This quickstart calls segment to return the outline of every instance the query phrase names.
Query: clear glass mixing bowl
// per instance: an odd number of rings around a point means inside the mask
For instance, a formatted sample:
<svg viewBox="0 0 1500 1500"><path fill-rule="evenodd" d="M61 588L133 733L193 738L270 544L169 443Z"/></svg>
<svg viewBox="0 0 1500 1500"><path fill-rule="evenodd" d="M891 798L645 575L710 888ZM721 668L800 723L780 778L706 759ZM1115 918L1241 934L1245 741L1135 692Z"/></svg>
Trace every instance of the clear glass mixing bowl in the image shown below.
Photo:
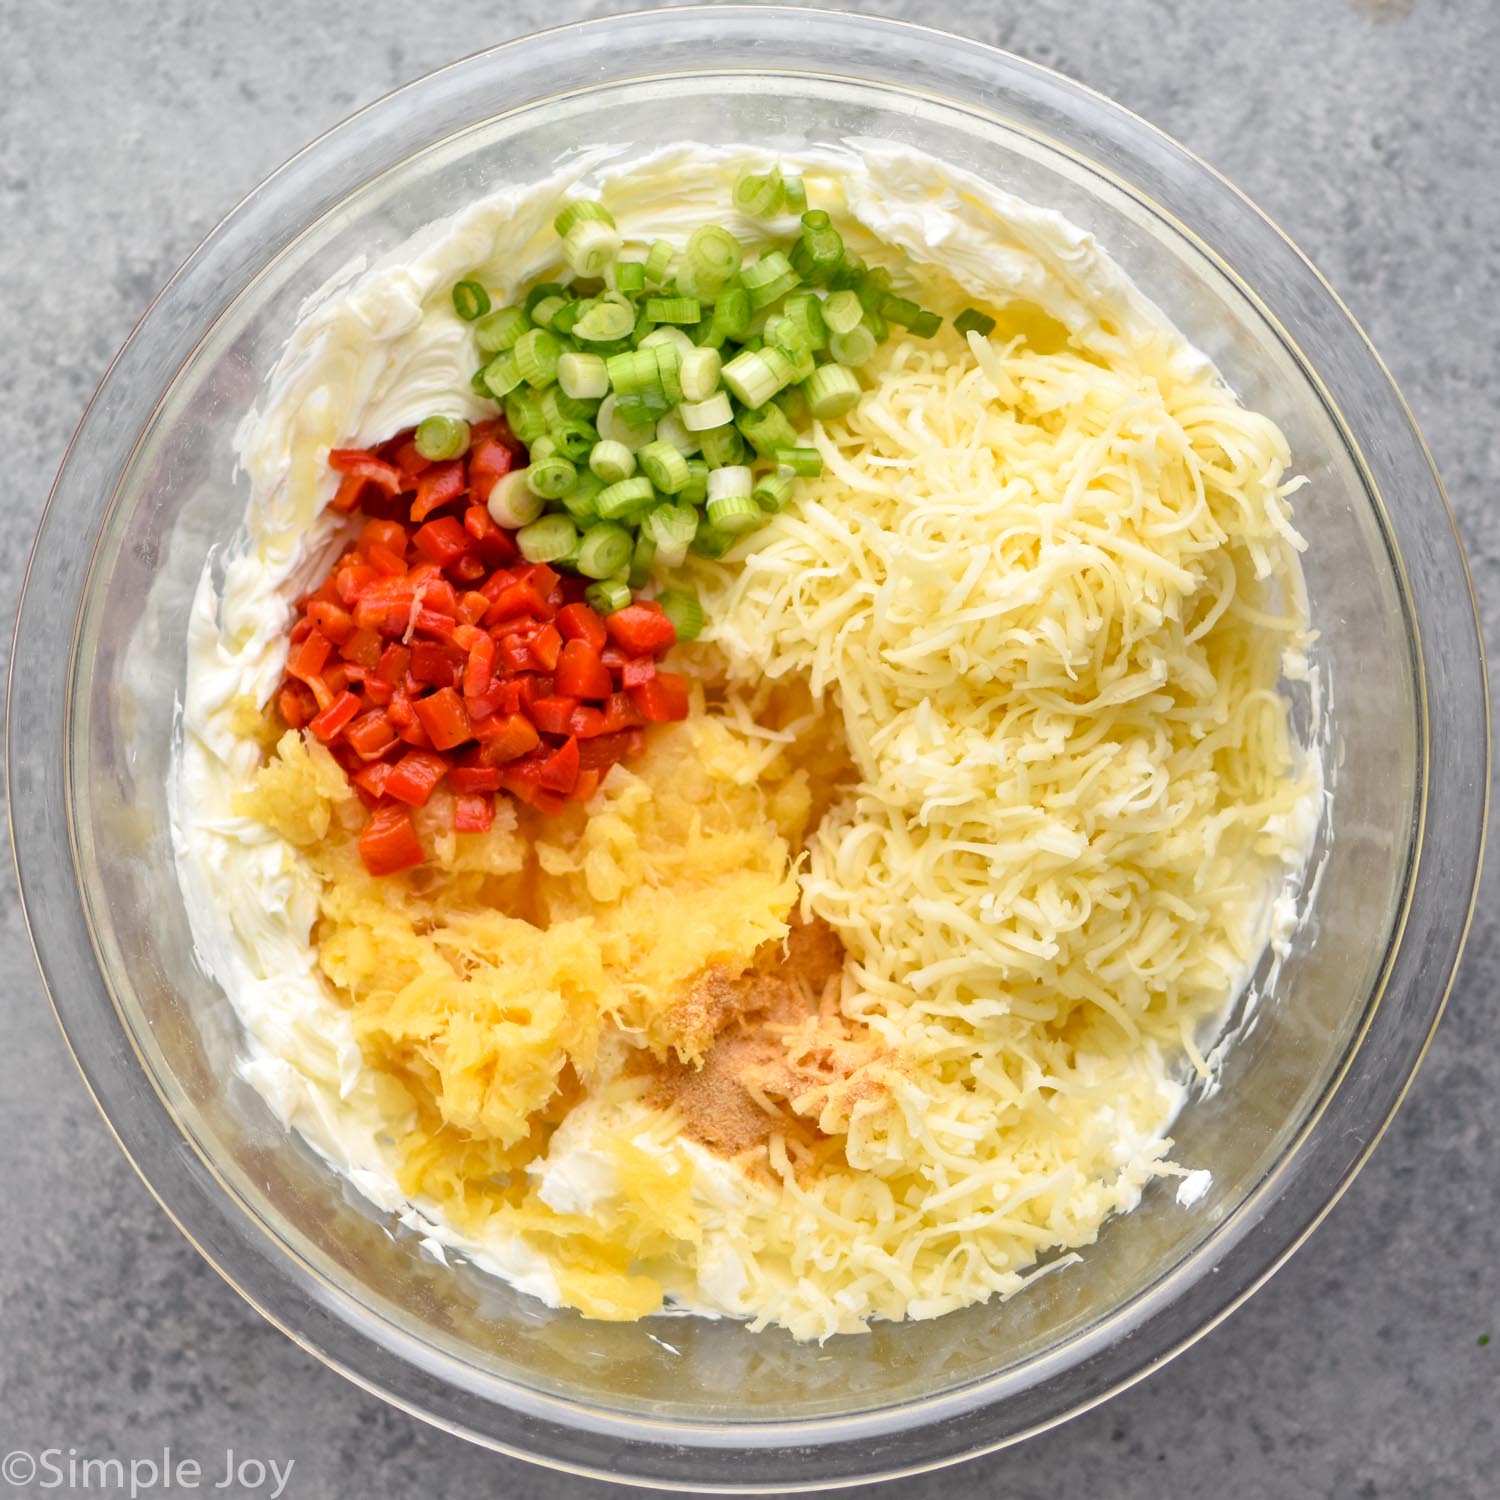
<svg viewBox="0 0 1500 1500"><path fill-rule="evenodd" d="M163 1206L217 1268L287 1334L366 1387L447 1428L508 1451L579 1471L671 1485L784 1491L918 1469L1017 1440L1129 1383L1217 1322L1282 1261L1351 1179L1407 1086L1444 1001L1470 910L1484 826L1489 726L1480 641L1462 552L1428 455L1383 367L1328 287L1267 220L1208 168L1139 120L1065 79L985 47L915 27L830 13L754 7L635 14L550 32L471 58L392 95L309 147L237 207L165 289L112 367L77 432L42 524L20 614L10 693L9 775L16 859L35 945L61 1024L105 1116ZM247 498L231 464L231 436L308 295L355 255L376 256L500 180L535 178L580 144L607 141L641 151L668 139L798 146L864 135L906 142L1062 211L1094 231L1251 403L1280 422L1311 485L1299 499L1318 664L1329 690L1322 739L1334 794L1317 843L1314 915L1229 1056L1218 1089L1193 1099L1176 1129L1178 1159L1213 1170L1212 1187L1190 1208L1164 1183L1074 1265L1009 1302L812 1346L727 1323L682 1318L614 1326L549 1311L474 1273L435 1266L276 1123L235 1073L237 1026L224 998L195 965L169 844L165 789L189 602L208 547L235 530Z"/></svg>

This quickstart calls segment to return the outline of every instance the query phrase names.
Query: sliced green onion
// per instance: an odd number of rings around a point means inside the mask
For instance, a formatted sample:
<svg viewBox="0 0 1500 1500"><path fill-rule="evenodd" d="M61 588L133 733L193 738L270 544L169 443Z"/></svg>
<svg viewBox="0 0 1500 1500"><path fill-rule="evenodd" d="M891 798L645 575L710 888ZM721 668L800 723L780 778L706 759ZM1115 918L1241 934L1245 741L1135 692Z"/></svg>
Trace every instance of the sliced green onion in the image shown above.
<svg viewBox="0 0 1500 1500"><path fill-rule="evenodd" d="M639 429L651 429L668 408L666 398L658 392L650 391L621 396L616 407L617 418L628 426Z"/></svg>
<svg viewBox="0 0 1500 1500"><path fill-rule="evenodd" d="M740 339L748 330L754 311L754 306L749 292L743 285L727 289L715 303L712 322L723 329L726 338Z"/></svg>
<svg viewBox="0 0 1500 1500"><path fill-rule="evenodd" d="M941 316L928 309L921 309L917 316L909 326L912 333L918 337L925 338L931 338L937 333L943 321Z"/></svg>
<svg viewBox="0 0 1500 1500"><path fill-rule="evenodd" d="M569 300L557 294L543 299L537 304L532 313L532 321L539 326L550 327L557 316L569 304Z"/></svg>
<svg viewBox="0 0 1500 1500"><path fill-rule="evenodd" d="M965 336L972 331L986 337L993 332L997 321L992 317L971 307L967 307L955 318L953 326L958 333Z"/></svg>
<svg viewBox="0 0 1500 1500"><path fill-rule="evenodd" d="M839 267L834 270L827 283L832 290L857 289L868 272L868 268L862 258L846 249Z"/></svg>
<svg viewBox="0 0 1500 1500"><path fill-rule="evenodd" d="M674 408L661 416L656 423L656 440L668 443L680 453L687 456L697 452L700 445L696 436L687 429L678 409Z"/></svg>
<svg viewBox="0 0 1500 1500"><path fill-rule="evenodd" d="M650 479L638 475L608 486L597 498L596 505L600 516L608 520L618 519L649 505L655 496Z"/></svg>
<svg viewBox="0 0 1500 1500"><path fill-rule="evenodd" d="M581 469L574 484L561 498L561 503L577 526L586 527L598 520L596 502L605 485L590 469Z"/></svg>
<svg viewBox="0 0 1500 1500"><path fill-rule="evenodd" d="M707 460L701 457L688 458L689 482L679 494L678 500L695 505L700 504L706 499L708 476L711 470Z"/></svg>
<svg viewBox="0 0 1500 1500"><path fill-rule="evenodd" d="M818 420L831 420L845 415L859 403L863 393L858 381L852 373L841 364L830 364L818 367L802 385L811 415Z"/></svg>
<svg viewBox="0 0 1500 1500"><path fill-rule="evenodd" d="M830 294L823 304L821 311L826 327L834 334L847 333L859 324L863 313L857 294L850 290L840 290Z"/></svg>
<svg viewBox="0 0 1500 1500"><path fill-rule="evenodd" d="M645 532L637 533L627 578L627 582L632 589L642 589L649 581L657 558L657 548L655 542Z"/></svg>
<svg viewBox="0 0 1500 1500"><path fill-rule="evenodd" d="M539 394L540 408L547 421L549 428L565 421L591 421L598 410L598 401L573 397L558 384L545 387Z"/></svg>
<svg viewBox="0 0 1500 1500"><path fill-rule="evenodd" d="M787 297L783 310L783 318L801 333L803 342L808 348L819 349L826 345L828 330L823 314L823 301L812 292L798 292Z"/></svg>
<svg viewBox="0 0 1500 1500"><path fill-rule="evenodd" d="M708 499L711 504L714 500L738 497L748 497L752 494L753 478L752 471L748 466L734 465L715 469L710 473L708 483Z"/></svg>
<svg viewBox="0 0 1500 1500"><path fill-rule="evenodd" d="M732 196L733 206L742 213L759 218L769 218L782 208L784 192L779 169L774 168L767 174L744 173L736 182Z"/></svg>
<svg viewBox="0 0 1500 1500"><path fill-rule="evenodd" d="M822 473L823 463L821 455L816 447L788 447L778 450L775 456L779 464L791 469L794 474L801 477L816 477Z"/></svg>
<svg viewBox="0 0 1500 1500"><path fill-rule="evenodd" d="M678 347L674 342L664 341L653 345L650 351L656 361L660 390L668 405L676 405L683 397L680 376L681 357Z"/></svg>
<svg viewBox="0 0 1500 1500"><path fill-rule="evenodd" d="M782 183L785 209L788 213L802 214L807 208L807 199L804 181L800 174L783 175Z"/></svg>
<svg viewBox="0 0 1500 1500"><path fill-rule="evenodd" d="M564 419L549 427L548 434L556 445L556 449L576 465L584 463L599 440L597 430L588 422L577 419Z"/></svg>
<svg viewBox="0 0 1500 1500"><path fill-rule="evenodd" d="M736 426L759 455L771 458L778 448L795 446L797 437L792 425L781 409L772 402L763 406L740 413L736 419Z"/></svg>
<svg viewBox="0 0 1500 1500"><path fill-rule="evenodd" d="M867 362L876 352L877 340L866 322L862 321L847 331L832 334L829 343L829 353L839 365L857 367Z"/></svg>
<svg viewBox="0 0 1500 1500"><path fill-rule="evenodd" d="M513 353L522 378L534 388L548 384L556 377L561 350L556 338L544 329L534 328L521 336L514 348Z"/></svg>
<svg viewBox="0 0 1500 1500"><path fill-rule="evenodd" d="M580 199L567 203L554 219L554 230L563 239L579 222L590 221L599 222L612 229L617 223L607 209L596 200Z"/></svg>
<svg viewBox="0 0 1500 1500"><path fill-rule="evenodd" d="M523 557L529 562L538 563L552 562L567 556L578 543L578 532L572 520L565 515L554 514L541 517L519 530L515 539Z"/></svg>
<svg viewBox="0 0 1500 1500"><path fill-rule="evenodd" d="M892 279L889 271L882 267L867 269L860 277L854 289L867 312L879 312L881 301L891 293Z"/></svg>
<svg viewBox="0 0 1500 1500"><path fill-rule="evenodd" d="M547 424L538 394L525 387L513 391L505 398L504 405L505 416L513 434L521 442L528 445L545 433Z"/></svg>
<svg viewBox="0 0 1500 1500"><path fill-rule="evenodd" d="M745 406L753 408L765 405L787 381L779 379L761 351L744 350L722 367L721 376L723 383Z"/></svg>
<svg viewBox="0 0 1500 1500"><path fill-rule="evenodd" d="M678 325L697 324L702 314L701 303L695 298L680 296L665 298L649 298L645 304L645 315L654 322Z"/></svg>
<svg viewBox="0 0 1500 1500"><path fill-rule="evenodd" d="M741 434L731 422L704 432L700 435L702 457L711 470L741 463L745 456L745 444Z"/></svg>
<svg viewBox="0 0 1500 1500"><path fill-rule="evenodd" d="M608 616L631 603L632 594L628 584L624 580L615 578L604 578L590 585L585 592L585 601L599 613Z"/></svg>
<svg viewBox="0 0 1500 1500"><path fill-rule="evenodd" d="M551 296L568 296L570 288L564 284L556 282L544 282L536 285L528 292L524 305L525 314L530 317L536 305Z"/></svg>
<svg viewBox="0 0 1500 1500"><path fill-rule="evenodd" d="M538 439L531 447L531 464L526 470L529 486L535 494L545 499L560 499L577 479L576 465L563 454L548 439Z"/></svg>
<svg viewBox="0 0 1500 1500"><path fill-rule="evenodd" d="M508 472L492 488L487 503L488 512L498 525L512 530L529 524L542 514L545 507L545 500L530 487L528 468Z"/></svg>
<svg viewBox="0 0 1500 1500"><path fill-rule="evenodd" d="M604 521L590 527L583 537L578 558L575 565L579 574L596 579L608 579L629 565L632 554L632 537L624 527L609 521Z"/></svg>
<svg viewBox="0 0 1500 1500"><path fill-rule="evenodd" d="M681 354L679 377L683 399L693 402L707 400L718 388L722 364L721 357L716 349L693 347Z"/></svg>
<svg viewBox="0 0 1500 1500"><path fill-rule="evenodd" d="M558 383L563 392L570 397L581 400L598 400L609 393L609 383L605 358L596 354L569 351L560 356L558 364Z"/></svg>
<svg viewBox="0 0 1500 1500"><path fill-rule="evenodd" d="M621 293L631 296L637 296L645 291L646 269L644 262L632 261L616 261L614 269L614 284Z"/></svg>
<svg viewBox="0 0 1500 1500"><path fill-rule="evenodd" d="M484 368L481 374L488 392L498 400L503 400L523 382L517 359L512 351L503 351L495 356Z"/></svg>
<svg viewBox="0 0 1500 1500"><path fill-rule="evenodd" d="M470 384L473 391L482 398L488 398L492 395L484 379L484 369L480 368L471 377Z"/></svg>
<svg viewBox="0 0 1500 1500"><path fill-rule="evenodd" d="M578 319L572 330L574 337L593 343L609 342L627 337L635 326L636 316L634 311L627 303L598 300Z"/></svg>
<svg viewBox="0 0 1500 1500"><path fill-rule="evenodd" d="M720 530L712 524L707 515L703 513L700 517L691 550L700 555L712 559L722 558L738 539L738 535Z"/></svg>
<svg viewBox="0 0 1500 1500"><path fill-rule="evenodd" d="M459 317L465 321L472 322L490 311L491 303L488 293L481 284L473 280L464 280L456 283L452 290L453 305Z"/></svg>
<svg viewBox="0 0 1500 1500"><path fill-rule="evenodd" d="M618 230L610 224L588 219L577 221L562 239L562 253L565 260L580 276L591 277L601 276L620 251L622 240Z"/></svg>
<svg viewBox="0 0 1500 1500"><path fill-rule="evenodd" d="M791 266L803 280L818 283L825 282L832 277L842 264L844 252L843 240L837 230L832 227L828 214L820 209L802 214L803 229L789 256Z"/></svg>
<svg viewBox="0 0 1500 1500"><path fill-rule="evenodd" d="M910 329L921 315L922 309L915 301L888 293L880 299L876 309L885 320Z"/></svg>
<svg viewBox="0 0 1500 1500"><path fill-rule="evenodd" d="M692 338L681 327L671 326L655 328L644 336L637 345L638 349L654 348L666 344L674 346L681 355L695 348Z"/></svg>
<svg viewBox="0 0 1500 1500"><path fill-rule="evenodd" d="M771 344L763 347L758 353L778 382L778 389L794 382L800 382L812 374L815 364L811 351L790 351L778 345Z"/></svg>
<svg viewBox="0 0 1500 1500"><path fill-rule="evenodd" d="M474 326L475 343L481 352L492 354L511 348L530 325L527 315L520 307L505 307L482 317Z"/></svg>
<svg viewBox="0 0 1500 1500"><path fill-rule="evenodd" d="M632 350L610 356L607 360L607 371L612 391L621 396L661 390L661 378L654 350Z"/></svg>
<svg viewBox="0 0 1500 1500"><path fill-rule="evenodd" d="M690 503L659 505L648 512L641 520L642 534L650 536L657 549L657 559L666 567L676 567L681 565L696 532L698 514Z"/></svg>
<svg viewBox="0 0 1500 1500"><path fill-rule="evenodd" d="M630 477L636 470L636 456L627 445L613 439L604 439L596 444L589 457L589 468L606 485L612 485Z"/></svg>
<svg viewBox="0 0 1500 1500"><path fill-rule="evenodd" d="M790 470L779 469L775 472L763 475L756 483L752 491L752 497L764 513L773 514L782 510L791 497L797 476Z"/></svg>
<svg viewBox="0 0 1500 1500"><path fill-rule="evenodd" d="M548 326L556 333L562 335L571 335L576 325L593 304L593 299L576 297L564 303L562 308L548 320Z"/></svg>
<svg viewBox="0 0 1500 1500"><path fill-rule="evenodd" d="M415 449L422 457L432 461L442 461L454 459L466 452L469 445L470 429L466 420L449 416L435 415L427 418L417 426L414 438Z"/></svg>
<svg viewBox="0 0 1500 1500"><path fill-rule="evenodd" d="M645 265L645 275L649 282L659 285L665 282L676 252L670 241L658 239L651 245Z"/></svg>
<svg viewBox="0 0 1500 1500"><path fill-rule="evenodd" d="M793 384L776 395L775 402L795 428L804 425L808 419L808 411L806 399L801 387Z"/></svg>
<svg viewBox="0 0 1500 1500"><path fill-rule="evenodd" d="M685 258L700 288L715 290L722 286L739 270L743 255L742 248L737 238L727 230L717 225L705 225L694 231L687 243Z"/></svg>
<svg viewBox="0 0 1500 1500"><path fill-rule="evenodd" d="M642 472L661 493L670 495L678 493L688 483L689 473L685 456L669 443L658 439L640 449L637 459Z"/></svg>
<svg viewBox="0 0 1500 1500"><path fill-rule="evenodd" d="M748 495L726 497L709 499L706 512L710 523L716 531L731 535L736 535L753 529L761 524L763 517L754 500Z"/></svg>
<svg viewBox="0 0 1500 1500"><path fill-rule="evenodd" d="M733 411L727 394L721 389L702 401L694 402L683 401L677 408L683 423L689 432L699 433L726 425L733 421Z"/></svg>
<svg viewBox="0 0 1500 1500"><path fill-rule="evenodd" d="M694 640L700 635L704 622L704 612L700 602L693 593L683 590L668 590L660 595L658 600L663 612L673 625L679 641L686 642Z"/></svg>
<svg viewBox="0 0 1500 1500"><path fill-rule="evenodd" d="M766 253L742 271L741 279L749 295L752 306L757 310L765 308L799 284L799 278L785 255L778 249Z"/></svg>
<svg viewBox="0 0 1500 1500"><path fill-rule="evenodd" d="M655 433L649 428L630 427L618 414L619 398L612 393L603 399L596 417L595 424L603 438L618 442L634 452L651 440Z"/></svg>

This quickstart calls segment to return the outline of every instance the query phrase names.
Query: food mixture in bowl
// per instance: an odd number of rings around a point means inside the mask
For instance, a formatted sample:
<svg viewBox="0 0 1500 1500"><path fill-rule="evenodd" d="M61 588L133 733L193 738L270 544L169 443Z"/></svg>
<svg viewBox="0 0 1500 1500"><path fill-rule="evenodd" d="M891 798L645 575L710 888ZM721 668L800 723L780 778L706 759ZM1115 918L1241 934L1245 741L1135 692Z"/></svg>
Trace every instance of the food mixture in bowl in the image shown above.
<svg viewBox="0 0 1500 1500"><path fill-rule="evenodd" d="M794 158L683 145L625 165L594 152L538 185L503 187L322 293L304 311L238 442L252 495L243 530L206 567L194 611L172 805L180 876L202 961L234 1002L249 1037L243 1071L283 1122L439 1254L456 1253L549 1304L617 1320L668 1310L739 1317L813 1339L1005 1295L1085 1245L1154 1178L1214 1164L1173 1162L1168 1131L1206 1046L1265 949L1286 934L1321 792L1316 763L1291 734L1285 684L1310 675L1287 446L1081 230L903 146L864 142Z"/></svg>

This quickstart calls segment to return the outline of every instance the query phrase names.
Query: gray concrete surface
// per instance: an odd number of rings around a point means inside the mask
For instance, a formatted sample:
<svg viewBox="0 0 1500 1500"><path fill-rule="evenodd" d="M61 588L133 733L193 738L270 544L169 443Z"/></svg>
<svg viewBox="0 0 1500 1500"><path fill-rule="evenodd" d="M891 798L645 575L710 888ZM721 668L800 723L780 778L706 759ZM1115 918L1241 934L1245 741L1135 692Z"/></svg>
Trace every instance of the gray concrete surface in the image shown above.
<svg viewBox="0 0 1500 1500"><path fill-rule="evenodd" d="M1387 359L1423 424L1456 505L1493 627L1500 619L1500 373L1499 8L1489 0L1113 0L884 1L869 9L934 21L1057 67L1133 107L1215 163L1281 222L1338 287ZM1500 1495L1500 1188L1495 989L1500 947L1491 880L1447 1020L1404 1109L1365 1173L1308 1246L1249 1305L1175 1363L1104 1407L1011 1453L888 1488L891 1500L927 1497L1479 1497ZM44 492L89 392L158 284L232 203L304 141L367 101L466 51L551 22L631 7L576 0L272 3L201 0L0 0L0 439L9 522L0 532L5 608L9 613ZM500 1459L429 1430L343 1382L262 1322L182 1242L118 1153L74 1073L33 972L7 863L1 875L6 1033L0 1049L0 1193L7 1239L0 1265L0 1452L55 1446L94 1456L149 1454L167 1445L204 1463L204 1487L218 1480L225 1451L296 1464L285 1493L300 1500L347 1496L594 1496L605 1488ZM45 1492L0 1481L5 1494Z"/></svg>

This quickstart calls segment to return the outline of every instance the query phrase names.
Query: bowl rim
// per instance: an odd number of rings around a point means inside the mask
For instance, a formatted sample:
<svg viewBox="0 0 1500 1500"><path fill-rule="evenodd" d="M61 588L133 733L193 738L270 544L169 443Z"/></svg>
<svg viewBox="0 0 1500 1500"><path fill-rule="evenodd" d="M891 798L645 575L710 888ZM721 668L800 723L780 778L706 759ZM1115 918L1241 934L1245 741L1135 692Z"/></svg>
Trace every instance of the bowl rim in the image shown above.
<svg viewBox="0 0 1500 1500"><path fill-rule="evenodd" d="M335 1351L330 1308L309 1300L305 1277L318 1275L309 1266L292 1264L293 1256L269 1234L280 1258L267 1284L286 1301L276 1302L269 1291L229 1268L229 1253L218 1245L212 1221L198 1217L209 1205L204 1184L190 1180L181 1167L155 1164L149 1173L125 1139L107 1102L110 1060L95 1050L85 1055L67 1021L72 993L53 981L59 960L55 924L41 897L60 893L47 891L36 870L48 849L55 858L63 845L69 871L76 876L76 849L72 827L46 826L35 805L17 806L18 767L26 764L26 752L16 741L17 708L28 700L29 684L16 671L22 644L37 607L33 592L33 575L53 538L48 531L57 510L69 502L68 483L97 411L143 330L195 272L200 274L246 217L311 164L335 150L358 125L395 108L413 96L492 65L497 58L507 63L518 50L602 36L618 38L657 29L685 31L711 21L715 31L746 39L750 31L767 37L778 28L826 31L844 27L871 37L884 36L898 54L900 41L964 55L971 65L983 64L1012 82L1042 86L1066 103L1104 115L1110 123L1129 132L1134 146L1148 146L1198 175L1232 200L1273 236L1280 254L1303 281L1302 291L1336 309L1338 334L1355 342L1386 402L1392 402L1405 421L1401 436L1411 442L1449 519L1446 533L1440 540L1451 582L1461 575L1468 592L1473 637L1464 636L1461 645L1472 649L1480 690L1479 740L1466 746L1473 782L1461 789L1471 809L1478 813L1475 843L1450 873L1460 889L1469 883L1462 922L1442 933L1436 973L1429 966L1424 983L1439 990L1418 1043L1403 1066L1399 1086L1363 1124L1368 1134L1341 1164L1332 1192L1314 1206L1297 1210L1297 1225L1271 1236L1277 1243L1269 1255L1257 1254L1254 1269L1239 1267L1235 1288L1208 1318L1170 1335L1150 1350L1139 1350L1130 1365L1083 1399L1063 1403L1047 1418L993 1440L964 1428L925 1454L880 1470L881 1477L917 1472L1002 1447L1050 1427L1126 1388L1219 1324L1290 1256L1333 1206L1375 1146L1403 1097L1427 1048L1453 983L1464 939L1473 916L1487 822L1491 746L1487 680L1473 584L1446 493L1413 416L1378 354L1332 287L1271 220L1217 172L1155 127L1102 95L1050 69L979 42L911 22L778 5L682 6L585 20L514 39L459 60L407 84L359 110L315 139L250 191L201 242L153 300L106 371L67 448L43 513L23 580L17 618L16 645L9 667L5 778L10 799L10 835L27 932L64 1040L113 1136L166 1213L209 1262L259 1312L301 1346L363 1388L444 1429L520 1457L586 1475L626 1482L706 1489L793 1489L857 1483L872 1476L870 1471L814 1478L808 1484L704 1483L705 1476L655 1472L623 1474L587 1461L571 1462L565 1451L542 1452L517 1441L508 1441L431 1408L432 1401L404 1397L379 1380L367 1378L344 1351ZM701 1451L722 1454L740 1445L762 1448L770 1443L813 1443L830 1453L839 1445L869 1441L868 1425L897 1409L906 1419L901 1430L912 1431L925 1411L934 1418L922 1430L935 1434L946 1417L984 1414L984 1389L1001 1377L991 1377L934 1397L849 1417L829 1417L749 1425L667 1422L649 1425L634 1417L603 1422L616 1438L642 1444L648 1450L676 1444L699 1445ZM1288 1163L1305 1146L1357 1054L1380 1006L1372 1004L1343 1062L1283 1156L1227 1220L1163 1278L1174 1282L1187 1265L1208 1254L1230 1223L1260 1199L1270 1197L1270 1205L1229 1250L1238 1254L1268 1223L1282 1196L1273 1192ZM1462 733L1449 734L1450 722L1432 712L1432 688L1425 655L1421 650L1417 604L1387 514L1384 518L1402 593L1412 615L1423 724L1422 744L1428 759L1421 782L1421 806L1413 844L1413 866L1426 848L1430 791L1445 791L1433 774L1432 737L1462 739ZM1129 193L1147 203L1215 264L1258 309L1298 356L1311 379L1318 371L1244 278L1215 251L1213 243L1134 183L1120 181ZM359 182L341 183L337 194L275 242L257 249L257 270L267 267L335 202L358 190ZM1165 1291L1154 1281L1104 1321L1106 1329L1136 1307L1138 1322ZM182 359L185 365L249 280L237 282ZM1409 880L1403 910L1391 936L1391 965L1401 951L1416 885ZM1330 409L1340 422L1358 461L1367 468L1370 457L1353 439L1338 402L1329 400ZM158 402L181 372L180 364L150 401L151 413L135 434L137 444L149 428ZM656 75L743 70L744 65L725 64L722 68L656 69ZM784 67L773 71L804 76L831 72L823 67ZM495 113L531 108L553 94L525 98ZM1101 1336L1096 1324L1058 1348L1063 1349ZM1077 149L1052 141L1099 172L1111 173ZM265 1228L231 1192L235 1215ZM170 1109L147 1068L160 1113L170 1117ZM595 81L612 85L647 75L636 72ZM78 643L76 629L67 667L70 684ZM86 893L74 888L70 897L81 909L87 905ZM451 133L446 131L427 139L418 150L430 148ZM1366 471L1371 493L1379 497L1385 489ZM280 1311L295 1296L298 1320ZM71 702L64 701L62 722L71 722ZM357 1328L343 1324L358 1345L363 1336ZM853 79L848 81L889 84L895 79ZM1376 994L1393 975L1389 966L1383 973ZM206 1156L200 1162L223 1188ZM136 1044L122 1018L117 1016L133 1049ZM1059 1351L1050 1350L1035 1362L1044 1363ZM1169 1297L1157 1313L1165 1313L1174 1301ZM1472 759L1475 748L1481 749L1477 764ZM836 1435L829 1430L841 1426L846 1430ZM71 817L71 798L63 803ZM220 1212L229 1204L212 1204Z"/></svg>

